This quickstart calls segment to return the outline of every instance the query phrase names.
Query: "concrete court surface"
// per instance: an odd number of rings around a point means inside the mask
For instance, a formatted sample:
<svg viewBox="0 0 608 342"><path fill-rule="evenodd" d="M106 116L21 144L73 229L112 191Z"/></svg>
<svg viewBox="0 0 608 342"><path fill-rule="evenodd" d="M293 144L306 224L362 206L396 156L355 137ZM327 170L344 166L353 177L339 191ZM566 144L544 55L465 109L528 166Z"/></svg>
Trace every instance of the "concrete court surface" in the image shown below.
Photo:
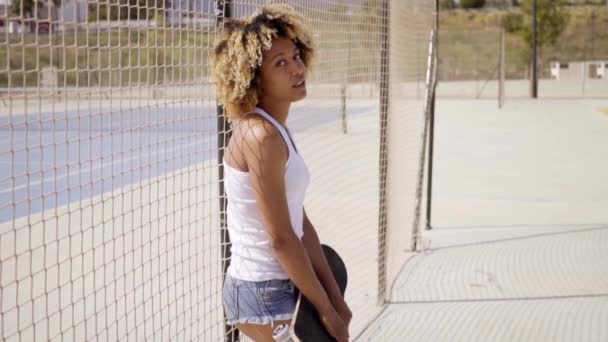
<svg viewBox="0 0 608 342"><path fill-rule="evenodd" d="M374 306L377 292L368 279L376 279L375 241L364 238L375 235L376 214L358 210L363 203L377 203L375 164L377 153L377 123L374 115L357 117L348 128L353 134L342 136L335 121L294 133L316 178L310 194L323 194L330 185L335 193L353 183L331 181L346 173L360 185L339 199L319 195L306 207L323 237L357 267L352 270L352 288L366 289L347 293L356 316L350 328L358 341L559 340L547 334L554 332L564 340L587 341L606 340L607 302L606 252L607 188L601 177L608 171L602 152L607 145L608 116L603 113L608 101L512 100L499 112L494 101L442 101L438 102L433 230L423 234L425 253L415 254L405 263L400 278L394 283L390 305L382 311ZM135 339L166 340L171 336L198 336L205 340L222 339L218 231L195 229L199 226L217 227L214 185L210 191L188 191L217 178L211 161L204 161L143 182L124 187L86 201L47 210L48 221L39 220L43 213L19 218L16 227L31 227L7 236L15 249L2 249L9 256L28 249L33 250L18 262L33 265L7 274L26 280L14 300L6 300L5 335L15 337L46 336L54 340L87 339L131 340ZM183 327L169 323L183 301L193 303L203 319L197 324ZM337 155L351 156L330 164L332 172L323 173L328 159L317 146L328 143L339 148L334 151ZM66 263L70 267L47 279L41 269ZM27 239L43 229L50 244L36 250L43 241ZM57 311L57 306L75 296L74 308ZM205 285L190 290L172 285L192 282ZM17 290L14 282L9 278L7 296ZM187 273L187 269L203 264L203 272ZM187 257L177 250L205 251ZM337 217L343 217L340 226L353 228L336 231ZM31 296L47 302L43 306L28 301ZM154 293L150 301L140 294L151 289ZM119 274L120 279L104 278L104 274ZM170 278L157 275L164 266ZM108 303L95 298L107 292ZM82 232L69 233L70 227L82 227ZM52 256L44 263L39 251ZM115 232L117 236L102 236L102 231ZM103 251L118 245L125 249ZM135 268L143 260L147 268ZM23 240L18 234L31 231ZM188 241L169 246L166 242ZM162 226L177 226L169 232ZM18 320L23 316L19 327L11 322ZM106 319L96 324L96 316ZM30 288L28 281L40 285ZM42 322L33 326L30 319ZM151 247L163 249L152 253Z"/></svg>
<svg viewBox="0 0 608 342"><path fill-rule="evenodd" d="M222 341L224 330L221 299L222 272L217 195L217 167L211 147L194 155L185 147L170 160L159 159L159 166L167 164L166 173L146 174L133 182L62 204L15 218L0 223L1 298L0 341L36 340L67 341L99 340L120 341L149 340L157 341L180 340ZM310 190L306 210L325 242L337 248L352 267L349 273L349 287L359 291L349 291L347 299L356 315L351 325L353 333L358 333L381 312L377 303L377 249L377 239L378 122L374 99L349 102L349 134L343 134L336 114L338 101L310 101L295 108L290 127L315 179ZM101 160L95 160L104 175L118 175L129 171L110 168ZM189 142L203 143L203 137L184 134L191 140L179 141L178 148ZM132 130L120 131L113 129L126 142ZM140 141L153 150L156 140L146 138ZM41 129L33 136L34 144L45 138ZM162 148L148 159L165 156ZM97 125L112 128L111 122L98 121ZM178 124L178 119L167 122L157 120L164 125ZM86 170L83 183L88 184L87 178L92 171ZM103 145L100 141L94 151L99 154ZM78 155L69 155L70 160L78 160ZM195 161L183 156L202 157ZM137 147L133 157L142 155ZM345 175L349 175L346 180L335 182ZM111 187L120 183L109 181ZM105 154L113 150L104 147ZM94 159L90 153L84 159Z"/></svg>
<svg viewBox="0 0 608 342"><path fill-rule="evenodd" d="M437 105L432 230L422 232L423 250L407 260L390 294L390 303L374 322L359 336L358 341L608 341L608 100L590 100L528 99L508 100L504 109L498 110L496 100L440 100Z"/></svg>
<svg viewBox="0 0 608 342"><path fill-rule="evenodd" d="M97 107L86 110L68 109L54 109L45 106L46 111L14 113L10 116L0 114L0 167L0 219L0 223L40 212L45 208L57 207L112 191L127 185L134 184L203 162L216 159L217 128L215 103L205 102L195 104L177 105L151 105L129 108L107 108ZM292 114L292 130L297 133L334 121L338 117L334 105L316 101L312 106L295 109ZM377 103L372 100L350 101L349 113L352 119L372 110ZM121 175L114 181L108 181L108 175ZM172 158L171 163L159 163L158 161ZM158 167L148 168L148 164L157 164ZM132 168L141 171L134 174ZM97 181L106 178L105 182Z"/></svg>

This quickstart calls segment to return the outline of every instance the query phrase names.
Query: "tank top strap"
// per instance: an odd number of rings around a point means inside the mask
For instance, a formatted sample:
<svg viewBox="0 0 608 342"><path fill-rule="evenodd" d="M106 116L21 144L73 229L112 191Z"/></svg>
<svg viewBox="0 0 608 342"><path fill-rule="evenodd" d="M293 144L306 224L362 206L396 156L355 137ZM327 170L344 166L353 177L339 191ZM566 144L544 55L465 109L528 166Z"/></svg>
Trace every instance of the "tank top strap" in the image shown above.
<svg viewBox="0 0 608 342"><path fill-rule="evenodd" d="M256 106L256 113L260 114L266 118L270 122L275 126L280 133L288 147L290 152L298 153L297 149L293 140L291 136L286 127L282 125L271 115L266 112L262 109Z"/></svg>

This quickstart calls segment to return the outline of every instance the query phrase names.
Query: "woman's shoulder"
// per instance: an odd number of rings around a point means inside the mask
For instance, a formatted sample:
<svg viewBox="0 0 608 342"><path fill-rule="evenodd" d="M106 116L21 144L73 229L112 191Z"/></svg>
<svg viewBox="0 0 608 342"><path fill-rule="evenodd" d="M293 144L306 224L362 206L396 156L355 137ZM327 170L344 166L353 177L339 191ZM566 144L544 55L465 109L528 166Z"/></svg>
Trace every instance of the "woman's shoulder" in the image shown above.
<svg viewBox="0 0 608 342"><path fill-rule="evenodd" d="M244 116L239 120L235 130L238 131L238 135L249 144L256 145L260 145L275 144L282 141L281 135L277 128L267 119L260 114L254 112Z"/></svg>
<svg viewBox="0 0 608 342"><path fill-rule="evenodd" d="M239 124L239 139L234 143L241 147L250 173L258 175L272 175L271 170L276 169L277 170L283 168L288 157L288 153L280 133L274 125L263 118L249 118Z"/></svg>

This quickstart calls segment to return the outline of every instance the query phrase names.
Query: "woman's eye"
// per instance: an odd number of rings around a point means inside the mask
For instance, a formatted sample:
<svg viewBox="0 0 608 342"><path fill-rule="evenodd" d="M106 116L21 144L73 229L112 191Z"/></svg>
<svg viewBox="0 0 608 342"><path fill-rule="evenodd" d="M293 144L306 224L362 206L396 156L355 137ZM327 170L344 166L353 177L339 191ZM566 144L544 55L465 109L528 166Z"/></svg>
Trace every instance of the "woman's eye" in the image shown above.
<svg viewBox="0 0 608 342"><path fill-rule="evenodd" d="M294 58L297 60L300 60L301 58L300 54L296 54Z"/></svg>
<svg viewBox="0 0 608 342"><path fill-rule="evenodd" d="M286 65L286 61L284 60L280 60L277 64L277 66L281 67Z"/></svg>

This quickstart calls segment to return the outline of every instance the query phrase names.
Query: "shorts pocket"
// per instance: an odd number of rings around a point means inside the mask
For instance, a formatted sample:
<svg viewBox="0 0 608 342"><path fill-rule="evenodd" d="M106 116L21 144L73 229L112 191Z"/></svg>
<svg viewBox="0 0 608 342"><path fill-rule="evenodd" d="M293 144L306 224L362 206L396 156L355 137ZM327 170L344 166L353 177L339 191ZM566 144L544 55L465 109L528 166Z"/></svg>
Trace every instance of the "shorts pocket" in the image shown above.
<svg viewBox="0 0 608 342"><path fill-rule="evenodd" d="M259 288L259 292L260 296L264 303L266 307L271 307L276 305L283 301L288 300L294 297L294 287L293 283L289 280L280 280L271 280L263 282Z"/></svg>
<svg viewBox="0 0 608 342"><path fill-rule="evenodd" d="M225 281L223 288L223 302L227 320L231 321L239 318L239 287L240 285L238 280L233 278L230 276L226 276Z"/></svg>

